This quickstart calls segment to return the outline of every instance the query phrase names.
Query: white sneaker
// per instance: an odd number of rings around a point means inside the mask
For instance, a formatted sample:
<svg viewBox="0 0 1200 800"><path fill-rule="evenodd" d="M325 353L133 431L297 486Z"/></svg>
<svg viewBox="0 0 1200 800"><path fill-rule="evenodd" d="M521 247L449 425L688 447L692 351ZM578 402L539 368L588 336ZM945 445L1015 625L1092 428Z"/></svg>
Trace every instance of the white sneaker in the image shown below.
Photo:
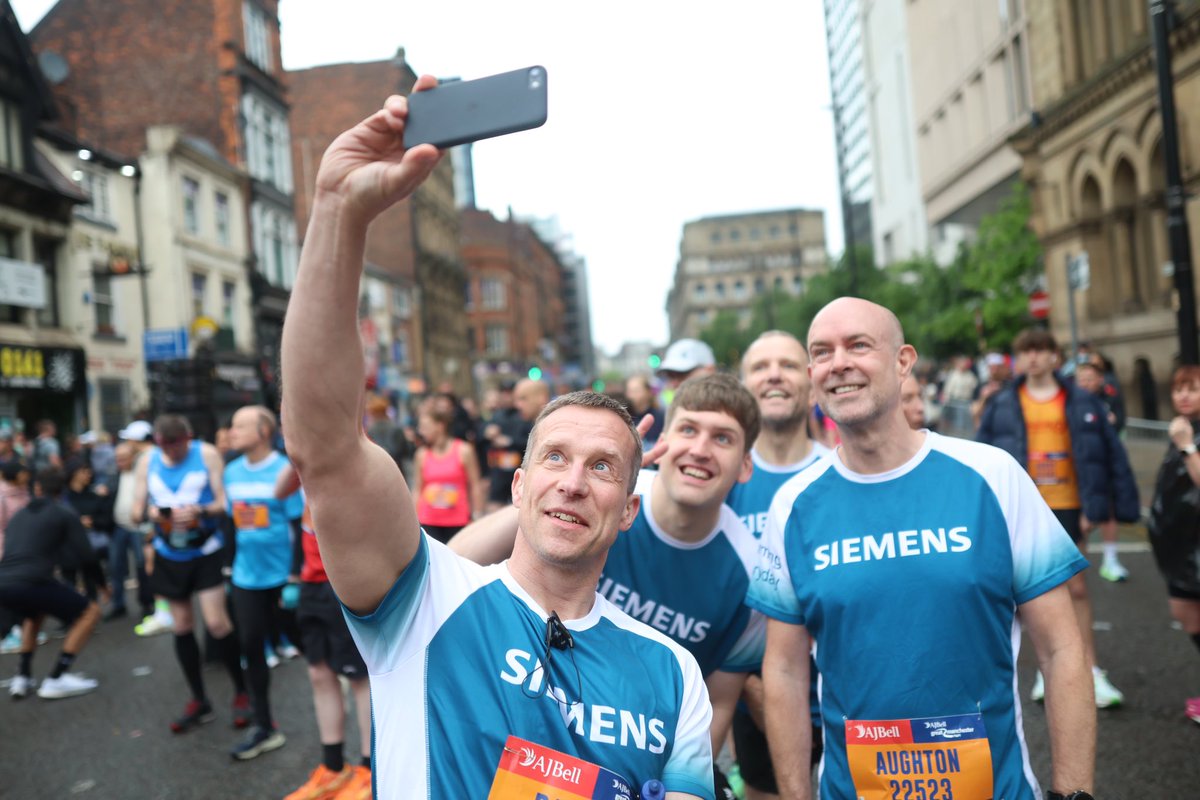
<svg viewBox="0 0 1200 800"><path fill-rule="evenodd" d="M88 693L98 688L98 681L84 676L78 673L65 672L57 678L48 677L43 680L37 692L38 696L44 699L58 699Z"/></svg>
<svg viewBox="0 0 1200 800"><path fill-rule="evenodd" d="M1108 681L1106 672L1094 666L1093 671L1095 698L1097 708L1107 708L1121 705L1124 700L1124 695Z"/></svg>
<svg viewBox="0 0 1200 800"><path fill-rule="evenodd" d="M274 651L268 650L266 654L266 664L271 669L278 667L281 662L280 658Z"/></svg>
<svg viewBox="0 0 1200 800"><path fill-rule="evenodd" d="M1100 577L1109 582L1123 582L1128 580L1129 576L1129 571L1118 561L1114 560L1112 561L1105 561L1101 566L1099 570Z"/></svg>
<svg viewBox="0 0 1200 800"><path fill-rule="evenodd" d="M282 643L277 651L279 656L286 660L292 660L296 658L300 655L300 652L296 646L289 643Z"/></svg>
<svg viewBox="0 0 1200 800"><path fill-rule="evenodd" d="M21 675L15 675L9 683L9 693L13 700L23 699L28 696L29 692L33 686L33 682L30 677Z"/></svg>
<svg viewBox="0 0 1200 800"><path fill-rule="evenodd" d="M173 620L168 613L165 620L157 613L153 615L145 617L142 622L135 626L134 630L137 635L143 637L147 637L171 631L173 628Z"/></svg>
<svg viewBox="0 0 1200 800"><path fill-rule="evenodd" d="M1039 669L1036 673L1034 684L1030 693L1030 699L1035 702L1043 702L1045 694L1044 678Z"/></svg>

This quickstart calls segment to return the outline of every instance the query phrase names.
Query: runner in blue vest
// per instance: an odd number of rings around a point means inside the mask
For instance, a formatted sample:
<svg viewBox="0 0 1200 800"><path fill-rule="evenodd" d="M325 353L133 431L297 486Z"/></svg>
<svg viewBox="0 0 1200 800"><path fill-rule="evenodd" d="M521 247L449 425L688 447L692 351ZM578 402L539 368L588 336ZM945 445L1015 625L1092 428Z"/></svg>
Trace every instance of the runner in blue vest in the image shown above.
<svg viewBox="0 0 1200 800"><path fill-rule="evenodd" d="M807 428L810 405L810 383L807 372L808 358L802 343L790 333L773 330L762 333L746 350L741 365L742 382L757 401L762 421L761 430L750 453L755 467L749 481L734 484L726 501L756 538L761 538L770 506L778 490L796 475L830 452L825 446L810 439ZM747 677L742 700L735 711L732 729L740 775L745 784L746 800L774 800L778 791L764 728L761 672L756 671ZM818 675L814 666L811 678L810 711L813 728L813 765L819 761L821 750Z"/></svg>
<svg viewBox="0 0 1200 800"><path fill-rule="evenodd" d="M240 654L226 608L223 569L225 544L221 526L226 500L222 476L224 463L215 446L192 439L192 430L185 416L167 413L158 417L154 425L155 448L137 462L132 517L137 524L147 520L154 524L153 552L146 565L155 594L167 598L174 622L175 653L192 694L181 716L171 723L172 732L180 733L213 719L213 709L202 678L200 650L193 631L193 595L199 599L206 630L210 633L234 685L233 726L243 728L249 723L249 702L240 664Z"/></svg>

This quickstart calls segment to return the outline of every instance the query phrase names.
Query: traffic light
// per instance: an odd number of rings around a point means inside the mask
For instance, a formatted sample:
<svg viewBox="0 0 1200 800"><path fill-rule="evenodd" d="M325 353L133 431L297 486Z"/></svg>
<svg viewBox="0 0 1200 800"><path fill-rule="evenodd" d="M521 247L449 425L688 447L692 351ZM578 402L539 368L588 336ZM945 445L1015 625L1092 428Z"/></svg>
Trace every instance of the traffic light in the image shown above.
<svg viewBox="0 0 1200 800"><path fill-rule="evenodd" d="M606 386L605 381L598 379L592 382L592 391L598 393L602 393Z"/></svg>
<svg viewBox="0 0 1200 800"><path fill-rule="evenodd" d="M528 371L528 378L531 380L540 380L542 377L542 370L536 366L532 366Z"/></svg>
<svg viewBox="0 0 1200 800"><path fill-rule="evenodd" d="M647 359L649 367L653 370L657 370L661 364L661 357L656 354L651 354Z"/></svg>

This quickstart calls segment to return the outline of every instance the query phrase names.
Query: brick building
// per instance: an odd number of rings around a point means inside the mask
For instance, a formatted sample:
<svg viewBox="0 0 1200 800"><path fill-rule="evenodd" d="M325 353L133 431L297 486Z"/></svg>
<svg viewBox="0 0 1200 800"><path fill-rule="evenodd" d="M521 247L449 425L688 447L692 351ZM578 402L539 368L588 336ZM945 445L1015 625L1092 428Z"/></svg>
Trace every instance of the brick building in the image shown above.
<svg viewBox="0 0 1200 800"><path fill-rule="evenodd" d="M466 276L458 251L458 219L454 202L454 170L447 157L410 200L387 209L370 227L366 244L361 315L370 322L365 338L376 337L372 346L378 370L375 379L382 388L419 390L449 381L461 395L471 391L470 363L464 314ZM321 156L336 136L378 109L388 93L409 94L417 78L400 48L392 60L322 66L288 73L289 95L292 102L293 160L297 184L296 220L302 239L312 207L312 193Z"/></svg>
<svg viewBox="0 0 1200 800"><path fill-rule="evenodd" d="M558 379L562 361L561 341L566 332L566 317L563 293L563 267L553 249L541 240L529 225L511 220L497 220L489 211L465 208L461 213L461 248L469 279L468 323L471 330L471 340L477 359L474 369L477 377L486 382L522 376L533 366L539 367L549 380Z"/></svg>
<svg viewBox="0 0 1200 800"><path fill-rule="evenodd" d="M53 54L64 60L69 69L54 91L63 108L64 126L80 137L117 152L141 155L146 149L147 129L166 123L212 145L222 159L249 172L245 201L252 256L250 277L256 339L268 400L275 401L278 346L289 289L294 279L298 256L294 223L290 137L277 14L278 0L60 0L29 34L38 54Z"/></svg>

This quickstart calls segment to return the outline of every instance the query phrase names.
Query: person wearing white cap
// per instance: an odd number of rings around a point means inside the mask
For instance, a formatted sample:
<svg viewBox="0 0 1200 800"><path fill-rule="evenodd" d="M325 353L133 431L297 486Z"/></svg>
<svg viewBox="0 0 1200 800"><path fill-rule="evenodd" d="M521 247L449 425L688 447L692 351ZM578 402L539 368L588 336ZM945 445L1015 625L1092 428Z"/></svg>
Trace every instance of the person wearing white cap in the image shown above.
<svg viewBox="0 0 1200 800"><path fill-rule="evenodd" d="M694 339L680 339L670 345L656 373L665 380L668 389L673 390L689 378L711 374L716 371L715 359L712 349L704 342Z"/></svg>

